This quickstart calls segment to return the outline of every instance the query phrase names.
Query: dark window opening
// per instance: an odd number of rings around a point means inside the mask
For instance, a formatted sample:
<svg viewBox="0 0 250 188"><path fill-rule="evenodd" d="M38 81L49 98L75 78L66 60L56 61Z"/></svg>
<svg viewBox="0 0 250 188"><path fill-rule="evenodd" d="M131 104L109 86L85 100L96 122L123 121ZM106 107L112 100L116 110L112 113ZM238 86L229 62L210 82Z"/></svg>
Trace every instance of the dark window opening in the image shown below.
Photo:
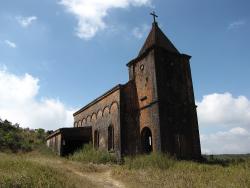
<svg viewBox="0 0 250 188"><path fill-rule="evenodd" d="M114 130L112 125L111 124L108 128L108 150L113 150L114 148Z"/></svg>
<svg viewBox="0 0 250 188"><path fill-rule="evenodd" d="M99 132L96 130L95 129L94 136L94 146L96 149L99 148Z"/></svg>

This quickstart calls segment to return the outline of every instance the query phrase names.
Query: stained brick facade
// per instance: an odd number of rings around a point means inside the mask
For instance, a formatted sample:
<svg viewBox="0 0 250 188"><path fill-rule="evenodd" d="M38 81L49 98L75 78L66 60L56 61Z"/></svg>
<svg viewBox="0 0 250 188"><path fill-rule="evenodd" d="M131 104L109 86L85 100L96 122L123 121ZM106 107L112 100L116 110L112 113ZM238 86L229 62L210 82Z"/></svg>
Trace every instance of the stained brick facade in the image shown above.
<svg viewBox="0 0 250 188"><path fill-rule="evenodd" d="M157 151L166 152L181 158L198 159L201 155L199 133L196 109L189 60L192 57L180 53L163 33L158 26L156 22L154 22L150 33L137 58L127 64L129 71L129 82L123 85L118 85L95 100L86 106L74 113L74 127L92 127L91 141L96 148L113 152L119 157L126 155L132 155Z"/></svg>

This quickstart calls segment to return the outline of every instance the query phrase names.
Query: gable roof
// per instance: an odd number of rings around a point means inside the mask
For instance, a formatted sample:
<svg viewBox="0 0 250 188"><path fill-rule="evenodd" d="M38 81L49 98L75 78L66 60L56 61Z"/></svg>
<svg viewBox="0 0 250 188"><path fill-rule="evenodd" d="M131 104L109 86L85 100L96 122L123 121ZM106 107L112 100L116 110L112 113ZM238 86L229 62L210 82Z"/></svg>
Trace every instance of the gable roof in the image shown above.
<svg viewBox="0 0 250 188"><path fill-rule="evenodd" d="M157 22L155 22L152 24L152 28L141 50L140 51L138 56L140 56L147 51L150 47L155 46L163 47L165 49L170 52L179 54L179 52L175 46L173 44L166 36L158 26Z"/></svg>

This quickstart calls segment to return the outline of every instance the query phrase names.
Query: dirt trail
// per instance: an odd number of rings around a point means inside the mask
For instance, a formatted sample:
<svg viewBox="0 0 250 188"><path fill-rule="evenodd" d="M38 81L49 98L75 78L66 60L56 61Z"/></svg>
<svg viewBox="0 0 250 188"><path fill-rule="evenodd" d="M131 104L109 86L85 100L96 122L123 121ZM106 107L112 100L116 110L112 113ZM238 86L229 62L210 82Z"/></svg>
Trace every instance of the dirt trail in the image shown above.
<svg viewBox="0 0 250 188"><path fill-rule="evenodd" d="M121 182L116 180L111 177L111 171L109 170L105 172L91 173L88 174L80 172L75 169L67 168L70 170L75 174L82 177L86 178L92 182L99 187L110 188L125 188L125 187Z"/></svg>
<svg viewBox="0 0 250 188"><path fill-rule="evenodd" d="M102 169L101 171L95 172L87 172L89 171L84 172L84 171L77 168L77 164L79 165L78 163L70 162L66 162L61 160L55 159L41 159L43 160L36 158L38 159L32 159L32 161L38 162L38 163L55 167L62 169L66 171L74 174L80 177L86 178L87 179L92 182L92 183L98 187L107 188L125 188L125 185L121 182L112 178L111 171L110 169L106 168Z"/></svg>

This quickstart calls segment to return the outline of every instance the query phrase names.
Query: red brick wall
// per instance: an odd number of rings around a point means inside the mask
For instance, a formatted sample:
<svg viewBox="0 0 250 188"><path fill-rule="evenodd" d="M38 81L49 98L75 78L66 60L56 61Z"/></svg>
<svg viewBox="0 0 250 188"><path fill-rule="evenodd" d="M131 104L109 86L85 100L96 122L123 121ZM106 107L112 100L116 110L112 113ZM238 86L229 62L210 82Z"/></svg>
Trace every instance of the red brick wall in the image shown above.
<svg viewBox="0 0 250 188"><path fill-rule="evenodd" d="M97 131L99 132L99 149L107 150L108 148L108 126L112 126L114 130L114 149L119 157L121 153L120 130L120 89L116 89L118 90L113 91L83 111L74 115L74 126L92 126L92 132L93 144L94 142L94 132Z"/></svg>

